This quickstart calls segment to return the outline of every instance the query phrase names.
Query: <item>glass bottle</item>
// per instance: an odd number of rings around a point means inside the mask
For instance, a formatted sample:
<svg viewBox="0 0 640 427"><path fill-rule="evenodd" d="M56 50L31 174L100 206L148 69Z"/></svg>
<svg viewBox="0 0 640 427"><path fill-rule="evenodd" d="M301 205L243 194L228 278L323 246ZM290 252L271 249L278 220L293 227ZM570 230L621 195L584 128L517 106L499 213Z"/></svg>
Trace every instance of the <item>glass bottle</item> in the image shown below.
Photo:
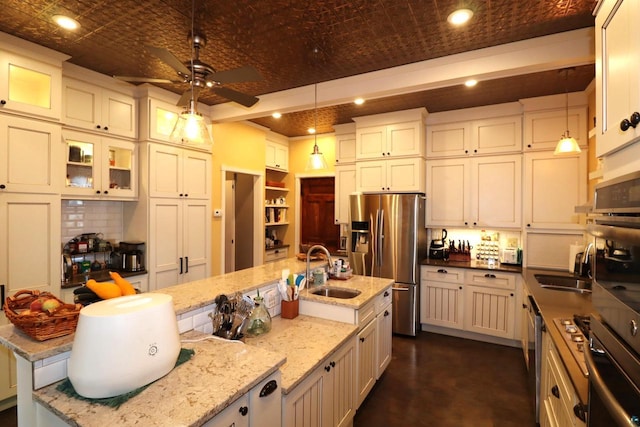
<svg viewBox="0 0 640 427"><path fill-rule="evenodd" d="M263 297L257 296L254 299L255 306L251 312L248 321L247 335L250 337L254 337L269 332L271 328L272 319L269 313L265 306Z"/></svg>

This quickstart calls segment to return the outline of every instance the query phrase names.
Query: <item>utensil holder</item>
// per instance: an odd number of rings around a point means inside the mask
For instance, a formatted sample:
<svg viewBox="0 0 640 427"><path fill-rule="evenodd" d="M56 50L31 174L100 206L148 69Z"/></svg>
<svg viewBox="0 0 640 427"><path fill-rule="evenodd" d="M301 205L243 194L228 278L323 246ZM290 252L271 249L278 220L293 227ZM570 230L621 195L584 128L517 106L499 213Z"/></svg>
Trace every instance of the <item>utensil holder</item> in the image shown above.
<svg viewBox="0 0 640 427"><path fill-rule="evenodd" d="M299 301L300 300L296 299L292 301L281 301L281 317L287 319L292 319L298 316L299 312Z"/></svg>

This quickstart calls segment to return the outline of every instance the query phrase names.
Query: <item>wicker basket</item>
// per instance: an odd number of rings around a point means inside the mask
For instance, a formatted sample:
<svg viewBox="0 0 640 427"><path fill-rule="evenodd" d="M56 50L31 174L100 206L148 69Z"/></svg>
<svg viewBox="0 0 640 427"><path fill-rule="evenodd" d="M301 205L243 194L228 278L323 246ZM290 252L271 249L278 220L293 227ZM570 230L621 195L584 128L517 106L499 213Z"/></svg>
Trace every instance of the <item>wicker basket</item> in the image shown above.
<svg viewBox="0 0 640 427"><path fill-rule="evenodd" d="M19 329L31 337L39 341L44 341L48 339L59 337L73 333L77 325L81 304L65 304L51 293L37 291L23 290L16 293L14 296L5 298L4 311L7 318ZM19 314L29 309L31 303L35 300L42 297L56 299L61 305L52 312L41 312L29 314Z"/></svg>

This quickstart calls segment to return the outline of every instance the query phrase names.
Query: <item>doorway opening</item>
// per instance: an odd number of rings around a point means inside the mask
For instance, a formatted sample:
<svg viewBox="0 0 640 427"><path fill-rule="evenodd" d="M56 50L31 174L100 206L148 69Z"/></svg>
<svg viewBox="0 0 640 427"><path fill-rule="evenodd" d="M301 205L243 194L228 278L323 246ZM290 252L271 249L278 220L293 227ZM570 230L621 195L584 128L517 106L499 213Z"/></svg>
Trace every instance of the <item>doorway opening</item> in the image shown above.
<svg viewBox="0 0 640 427"><path fill-rule="evenodd" d="M224 273L227 273L252 267L263 260L256 260L255 240L256 228L256 193L255 189L258 185L259 176L233 171L226 171L224 183L224 235Z"/></svg>
<svg viewBox="0 0 640 427"><path fill-rule="evenodd" d="M323 244L329 251L335 253L340 247L340 227L335 222L335 178L333 177L308 177L300 180L300 245Z"/></svg>

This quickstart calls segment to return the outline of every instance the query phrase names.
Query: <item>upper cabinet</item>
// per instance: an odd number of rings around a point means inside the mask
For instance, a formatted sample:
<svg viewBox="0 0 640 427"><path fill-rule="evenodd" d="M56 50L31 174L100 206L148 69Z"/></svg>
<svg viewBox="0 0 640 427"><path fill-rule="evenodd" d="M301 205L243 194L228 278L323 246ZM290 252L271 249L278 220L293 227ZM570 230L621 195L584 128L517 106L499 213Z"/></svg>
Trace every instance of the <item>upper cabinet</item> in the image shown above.
<svg viewBox="0 0 640 427"><path fill-rule="evenodd" d="M426 116L426 109L416 109L378 115L354 118L356 125L355 160L383 159L387 158L416 156L423 157L425 153L424 120Z"/></svg>
<svg viewBox="0 0 640 427"><path fill-rule="evenodd" d="M287 172L288 170L288 161L289 151L288 146L266 139L266 154L265 164L266 168L271 169Z"/></svg>
<svg viewBox="0 0 640 427"><path fill-rule="evenodd" d="M137 101L131 96L106 89L74 79L65 77L63 81L63 110L62 119L65 125L108 134L131 138L137 138Z"/></svg>
<svg viewBox="0 0 640 427"><path fill-rule="evenodd" d="M133 142L108 138L82 132L64 131L64 136L66 155L66 180L63 192L63 196L87 198L103 198L129 200L137 197L137 167L136 144Z"/></svg>
<svg viewBox="0 0 640 427"><path fill-rule="evenodd" d="M211 167L212 161L211 154L193 150L153 143L148 145L148 162L149 174L148 191L150 197L187 198L208 200L211 196Z"/></svg>
<svg viewBox="0 0 640 427"><path fill-rule="evenodd" d="M587 118L586 97L582 94L575 94L572 98L576 102L584 102L583 106L576 106L568 108L568 116L566 107L540 111L525 111L524 118L525 123L524 136L525 145L524 151L554 150L558 142L567 129L567 121L570 134L578 143L582 147L586 147L588 142L587 127ZM563 102L566 97L562 96Z"/></svg>
<svg viewBox="0 0 640 427"><path fill-rule="evenodd" d="M59 193L61 186L61 171L63 159L61 142L61 131L60 124L0 114L0 191L30 193Z"/></svg>
<svg viewBox="0 0 640 427"><path fill-rule="evenodd" d="M336 140L335 145L336 164L350 164L356 162L356 128L355 123L347 123L349 124L334 125L335 135Z"/></svg>
<svg viewBox="0 0 640 427"><path fill-rule="evenodd" d="M413 158L409 158L363 161L357 162L355 166L356 178L356 191L365 193L370 192L424 192L425 180L425 159L418 157Z"/></svg>
<svg viewBox="0 0 640 427"><path fill-rule="evenodd" d="M517 153L522 151L522 118L520 112L521 106L517 103L509 103L495 106L474 108L431 114L427 120L426 137L426 158L438 158L496 154ZM460 121L461 117L466 120Z"/></svg>
<svg viewBox="0 0 640 427"><path fill-rule="evenodd" d="M180 107L171 104L171 103L152 98L146 98L148 99L141 101L147 105L142 109L141 114L145 114L148 121L148 131L145 135L141 128L141 138L148 138L152 140L167 142L171 142L170 136L177 121L178 116L181 111Z"/></svg>
<svg viewBox="0 0 640 427"><path fill-rule="evenodd" d="M52 63L38 60L24 57L2 49L4 43L1 36L0 41L0 111L8 111L58 120L61 114L61 83L62 77L61 60Z"/></svg>
<svg viewBox="0 0 640 427"><path fill-rule="evenodd" d="M597 133L596 156L600 157L613 152L634 141L640 136L640 128L635 127L640 121L640 84L638 77L640 73L640 51L637 46L640 39L640 28L636 22L640 14L640 3L633 0L603 0L597 12L595 25L596 73L596 125Z"/></svg>

